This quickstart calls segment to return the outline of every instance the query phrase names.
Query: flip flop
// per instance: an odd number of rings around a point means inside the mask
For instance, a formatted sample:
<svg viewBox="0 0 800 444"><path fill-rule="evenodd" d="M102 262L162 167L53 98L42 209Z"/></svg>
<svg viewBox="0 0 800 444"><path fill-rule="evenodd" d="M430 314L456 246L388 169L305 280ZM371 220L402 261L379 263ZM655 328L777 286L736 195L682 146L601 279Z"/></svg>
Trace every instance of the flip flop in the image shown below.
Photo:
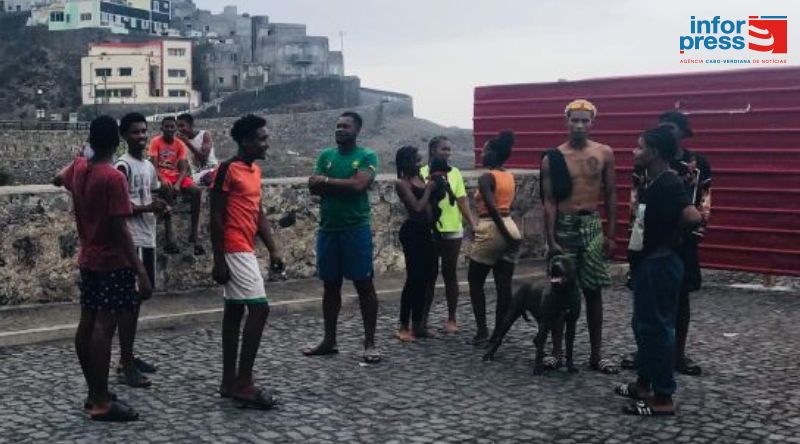
<svg viewBox="0 0 800 444"><path fill-rule="evenodd" d="M308 356L324 356L338 354L339 352L338 348L335 346L328 348L323 348L321 344L317 346L312 348L307 348L302 351L303 355Z"/></svg>
<svg viewBox="0 0 800 444"><path fill-rule="evenodd" d="M381 354L376 350L371 350L373 351L366 352L366 350L363 356L363 361L368 364L377 364L381 362L382 358Z"/></svg>
<svg viewBox="0 0 800 444"><path fill-rule="evenodd" d="M230 396L236 403L239 408L245 408L263 410L268 410L274 407L279 402L272 391L257 388L252 397L245 397L234 394Z"/></svg>
<svg viewBox="0 0 800 444"><path fill-rule="evenodd" d="M542 362L544 370L548 371L560 369L564 365L562 357L550 356L546 356Z"/></svg>
<svg viewBox="0 0 800 444"><path fill-rule="evenodd" d="M620 367L623 369L629 370L633 370L636 368L635 359L635 353L630 353L629 355L623 358L620 362Z"/></svg>
<svg viewBox="0 0 800 444"><path fill-rule="evenodd" d="M90 410L92 406L92 405L88 397L84 400L83 408L84 406L84 410ZM114 392L109 392L110 397L113 403L114 402L119 402L124 404L124 401L119 401L117 396Z"/></svg>
<svg viewBox="0 0 800 444"><path fill-rule="evenodd" d="M155 366L139 358L134 358L134 365L141 373L145 373L149 374L156 373L157 369Z"/></svg>
<svg viewBox="0 0 800 444"><path fill-rule="evenodd" d="M615 375L620 372L619 368L614 365L610 360L606 359L602 359L593 363L589 363L588 367L593 370L607 375Z"/></svg>
<svg viewBox="0 0 800 444"><path fill-rule="evenodd" d="M628 398L634 400L641 400L645 399L639 396L638 395L634 383L627 383L616 386L613 390L614 394L621 397Z"/></svg>
<svg viewBox="0 0 800 444"><path fill-rule="evenodd" d="M114 402L112 401L110 409L106 412L101 414L94 414L90 415L91 420L103 422L127 422L139 420L139 415L132 407L120 402Z"/></svg>
<svg viewBox="0 0 800 444"><path fill-rule="evenodd" d="M118 381L120 384L127 385L134 388L146 388L151 386L152 382L144 376L142 374L135 366L130 369L123 369L122 374L118 375Z"/></svg>
<svg viewBox="0 0 800 444"><path fill-rule="evenodd" d="M646 401L642 400L638 400L622 408L625 414L636 416L675 416L675 410L667 411L658 411L653 409Z"/></svg>
<svg viewBox="0 0 800 444"><path fill-rule="evenodd" d="M480 337L476 336L466 342L468 345L479 346L483 346L489 343L489 336L484 337Z"/></svg>
<svg viewBox="0 0 800 444"><path fill-rule="evenodd" d="M696 364L688 357L684 357L676 362L675 370L679 373L690 376L699 376L702 374L702 370L700 366Z"/></svg>

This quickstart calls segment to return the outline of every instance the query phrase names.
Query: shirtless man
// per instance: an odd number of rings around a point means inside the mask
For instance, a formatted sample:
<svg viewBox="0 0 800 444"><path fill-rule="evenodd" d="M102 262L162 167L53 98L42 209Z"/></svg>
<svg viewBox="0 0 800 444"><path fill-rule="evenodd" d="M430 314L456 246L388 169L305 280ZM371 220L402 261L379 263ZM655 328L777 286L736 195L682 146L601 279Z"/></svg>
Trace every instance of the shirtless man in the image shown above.
<svg viewBox="0 0 800 444"><path fill-rule="evenodd" d="M619 371L610 361L601 358L603 311L601 289L611 284L609 269L604 256L611 257L615 248L617 214L614 163L614 155L610 147L588 139L589 131L596 116L596 108L587 100L574 100L565 109L569 140L544 154L541 166L542 194L544 205L544 218L549 254L571 253L576 255L578 277L586 302L586 315L591 346L590 369L613 375ZM555 368L562 366L563 322L559 322L553 332L553 356L545 362L546 367ZM602 193L609 222L605 238L598 209Z"/></svg>

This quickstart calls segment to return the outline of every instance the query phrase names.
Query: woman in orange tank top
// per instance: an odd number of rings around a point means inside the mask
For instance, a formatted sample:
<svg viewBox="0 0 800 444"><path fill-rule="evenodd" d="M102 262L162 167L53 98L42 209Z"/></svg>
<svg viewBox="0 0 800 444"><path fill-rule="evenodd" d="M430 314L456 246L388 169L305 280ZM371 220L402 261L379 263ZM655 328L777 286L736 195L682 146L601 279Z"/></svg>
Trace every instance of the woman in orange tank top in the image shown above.
<svg viewBox="0 0 800 444"><path fill-rule="evenodd" d="M504 162L509 158L514 141L514 134L509 131L503 131L495 138L488 141L483 149L483 165L489 170L479 178L479 189L474 195L480 218L471 248L468 276L470 295L477 326L477 333L470 343L477 345L485 343L489 338L486 316L484 285L490 271L494 273L497 296L496 317L496 326L502 319L508 307L511 297L512 278L522 238L516 225L510 216L510 212L515 193L515 185L514 176L503 168Z"/></svg>

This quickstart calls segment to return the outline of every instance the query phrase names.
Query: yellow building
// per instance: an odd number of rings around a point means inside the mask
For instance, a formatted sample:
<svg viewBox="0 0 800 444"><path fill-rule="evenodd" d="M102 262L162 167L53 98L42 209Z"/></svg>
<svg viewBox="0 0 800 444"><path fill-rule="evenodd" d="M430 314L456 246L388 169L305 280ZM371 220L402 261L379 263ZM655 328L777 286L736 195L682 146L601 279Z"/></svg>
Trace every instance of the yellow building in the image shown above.
<svg viewBox="0 0 800 444"><path fill-rule="evenodd" d="M82 101L84 105L162 104L185 104L190 107L198 106L199 95L192 88L192 42L188 40L176 40L166 39L135 43L99 43L91 45L87 56L81 59Z"/></svg>

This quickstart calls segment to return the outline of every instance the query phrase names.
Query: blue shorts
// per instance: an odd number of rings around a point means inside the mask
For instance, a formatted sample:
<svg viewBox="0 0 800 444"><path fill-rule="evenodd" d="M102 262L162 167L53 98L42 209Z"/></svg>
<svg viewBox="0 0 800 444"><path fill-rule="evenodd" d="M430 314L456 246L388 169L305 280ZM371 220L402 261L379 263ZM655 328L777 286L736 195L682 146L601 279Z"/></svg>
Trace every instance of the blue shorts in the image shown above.
<svg viewBox="0 0 800 444"><path fill-rule="evenodd" d="M321 280L332 282L339 281L344 278L354 281L359 281L371 279L373 275L373 246L371 229L369 225L341 231L334 231L330 232L318 231L316 247L318 276Z"/></svg>

